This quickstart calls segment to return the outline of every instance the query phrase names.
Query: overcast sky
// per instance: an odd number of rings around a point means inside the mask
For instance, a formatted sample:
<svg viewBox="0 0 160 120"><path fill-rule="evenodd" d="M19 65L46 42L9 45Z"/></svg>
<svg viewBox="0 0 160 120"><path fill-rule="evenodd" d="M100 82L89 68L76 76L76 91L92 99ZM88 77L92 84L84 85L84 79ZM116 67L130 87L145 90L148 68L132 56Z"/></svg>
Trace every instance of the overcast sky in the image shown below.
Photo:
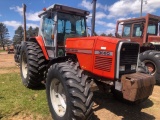
<svg viewBox="0 0 160 120"><path fill-rule="evenodd" d="M55 3L57 3L74 7L87 10L90 11L92 10L92 3L91 5L92 0L0 0L0 22L3 22L8 27L11 38L12 39L14 32L17 27L23 23L22 12L22 3L25 3L27 6L27 27L32 26L33 28L37 26L39 26L39 21L38 14L42 9L51 5ZM124 19L128 18L139 17L140 15L140 6L141 0L97 0L97 4L96 25L96 31L98 34L105 33L107 34L116 32L115 31L115 25L117 20L120 19ZM144 0L143 7L143 17L147 13L151 13L160 16L160 0ZM88 26L92 26L90 24L91 19L88 19Z"/></svg>

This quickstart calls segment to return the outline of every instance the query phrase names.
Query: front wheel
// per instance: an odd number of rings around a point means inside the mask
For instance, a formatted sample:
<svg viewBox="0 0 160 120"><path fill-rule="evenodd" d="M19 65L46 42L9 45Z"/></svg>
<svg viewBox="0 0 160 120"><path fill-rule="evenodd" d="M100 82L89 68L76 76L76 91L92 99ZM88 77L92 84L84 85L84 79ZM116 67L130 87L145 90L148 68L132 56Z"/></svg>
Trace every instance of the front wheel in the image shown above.
<svg viewBox="0 0 160 120"><path fill-rule="evenodd" d="M88 77L80 72L81 70L77 68L75 64L70 65L72 64L69 62L65 62L63 63L55 64L50 67L48 71L46 85L46 90L48 103L50 110L51 113L54 120L87 120L92 119L92 108L93 104L92 99L93 94L90 90L90 84L88 80L87 79Z"/></svg>

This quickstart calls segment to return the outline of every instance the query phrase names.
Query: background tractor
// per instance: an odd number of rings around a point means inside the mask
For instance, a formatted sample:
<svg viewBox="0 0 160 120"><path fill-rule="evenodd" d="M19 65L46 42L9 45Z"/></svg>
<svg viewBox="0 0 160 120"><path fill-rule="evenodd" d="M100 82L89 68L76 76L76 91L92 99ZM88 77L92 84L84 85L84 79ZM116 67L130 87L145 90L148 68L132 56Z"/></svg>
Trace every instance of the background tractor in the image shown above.
<svg viewBox="0 0 160 120"><path fill-rule="evenodd" d="M140 45L140 53L139 57L140 61L144 62L144 63L148 68L148 69L151 74L151 75L155 76L156 82L158 84L160 84L160 45L160 28L159 24L160 20L160 17L155 15L149 14L147 14L147 15L143 17L130 19L117 21L116 31L116 35L118 38L118 29L119 31L121 26L122 30L121 37L123 39L126 39L134 42L138 42Z"/></svg>
<svg viewBox="0 0 160 120"><path fill-rule="evenodd" d="M108 92L110 89L116 97L132 102L139 102L147 99L152 93L155 81L153 76L143 73L137 72L137 63L139 51L139 44L135 42L131 42L116 38L95 36L87 37L87 31L86 18L89 14L89 12L84 10L79 9L57 4L55 4L45 9L38 15L41 18L39 31L39 35L22 42L20 53L20 70L23 84L28 88L40 87L42 82L46 84L46 91L49 108L54 120L80 120L92 119L93 93L90 88L95 83L99 89ZM96 0L94 0L93 7L92 30L92 35L94 31L95 16Z"/></svg>
<svg viewBox="0 0 160 120"><path fill-rule="evenodd" d="M8 54L13 53L14 53L14 48L13 44L7 44L7 48Z"/></svg>

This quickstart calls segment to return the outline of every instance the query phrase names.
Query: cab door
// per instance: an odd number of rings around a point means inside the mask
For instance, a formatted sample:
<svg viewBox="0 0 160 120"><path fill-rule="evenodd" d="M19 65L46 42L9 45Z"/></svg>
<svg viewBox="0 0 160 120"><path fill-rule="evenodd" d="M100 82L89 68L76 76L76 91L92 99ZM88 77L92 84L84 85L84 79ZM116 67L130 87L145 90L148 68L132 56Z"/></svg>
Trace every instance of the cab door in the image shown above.
<svg viewBox="0 0 160 120"><path fill-rule="evenodd" d="M47 52L50 58L54 58L55 57L55 53L54 40L51 36L54 34L54 30L53 29L55 25L54 22L54 15L48 14L47 14L43 16L42 28L41 29L42 35L45 45Z"/></svg>

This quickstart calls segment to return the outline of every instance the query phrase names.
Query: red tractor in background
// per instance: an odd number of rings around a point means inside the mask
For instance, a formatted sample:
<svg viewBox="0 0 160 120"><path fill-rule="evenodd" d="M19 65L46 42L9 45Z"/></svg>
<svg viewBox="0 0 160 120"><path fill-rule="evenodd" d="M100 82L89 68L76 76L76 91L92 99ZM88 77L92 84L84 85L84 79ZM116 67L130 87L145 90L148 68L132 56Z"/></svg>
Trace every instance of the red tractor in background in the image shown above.
<svg viewBox="0 0 160 120"><path fill-rule="evenodd" d="M125 20L121 20L117 21L116 31L116 35L118 38L118 32L121 26L122 29L121 38L129 40L133 42L138 42L140 45L140 53L139 57L140 61L144 62L144 63L148 68L149 72L155 77L157 85L158 84L160 84L160 35L160 28L159 24L160 20L160 16L153 15L151 14L147 14L146 16L138 18L134 18Z"/></svg>
<svg viewBox="0 0 160 120"><path fill-rule="evenodd" d="M84 10L79 9L57 4L56 4L49 7L39 14L40 19L41 18L39 31L39 35L22 42L20 53L20 67L22 82L27 88L33 88L41 86L42 82L46 84L46 91L49 108L54 120L87 120L92 119L93 93L90 89L93 83L96 84L99 89L105 91L111 90L115 96L131 102L140 102L146 100L152 93L155 82L154 77L148 74L137 72L137 68L139 49L139 44L135 42L132 42L117 38L95 36L88 37L87 31L86 18L89 14L89 12ZM93 17L92 21L94 26L95 19ZM94 9L96 5L94 0Z"/></svg>

